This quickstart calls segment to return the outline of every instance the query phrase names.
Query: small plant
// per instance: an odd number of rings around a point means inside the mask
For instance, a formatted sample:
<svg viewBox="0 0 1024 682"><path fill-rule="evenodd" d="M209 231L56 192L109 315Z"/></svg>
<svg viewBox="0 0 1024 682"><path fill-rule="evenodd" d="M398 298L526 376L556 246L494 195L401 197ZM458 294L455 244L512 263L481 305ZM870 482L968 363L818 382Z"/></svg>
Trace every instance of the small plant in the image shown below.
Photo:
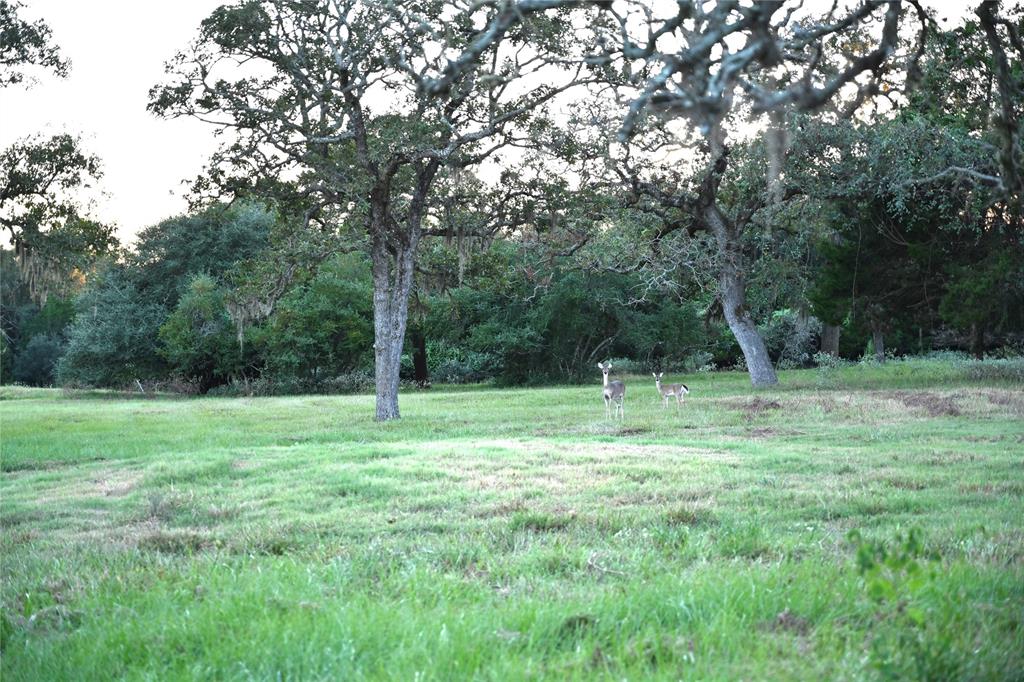
<svg viewBox="0 0 1024 682"><path fill-rule="evenodd" d="M907 591L913 591L922 585L928 576L922 565L922 559L936 559L926 556L919 529L913 528L905 536L897 533L895 546L891 547L883 541L873 541L864 539L858 530L854 529L847 536L848 541L855 546L856 550L858 570L865 582L865 589L871 598L881 603L900 596Z"/></svg>
<svg viewBox="0 0 1024 682"><path fill-rule="evenodd" d="M820 370L836 369L844 366L850 363L836 355L822 351L818 351L813 356L813 362Z"/></svg>
<svg viewBox="0 0 1024 682"><path fill-rule="evenodd" d="M864 592L874 608L876 624L870 639L869 664L882 679L958 679L962 658L956 651L955 633L946 620L949 598L936 583L939 576L940 556L926 550L920 529L912 528L906 534L898 533L892 543L865 539L855 528L846 537L855 548L857 568L862 580Z"/></svg>
<svg viewBox="0 0 1024 682"><path fill-rule="evenodd" d="M702 372L713 371L715 366L713 362L714 355L708 351L698 350L687 356L684 362L684 367L686 372Z"/></svg>

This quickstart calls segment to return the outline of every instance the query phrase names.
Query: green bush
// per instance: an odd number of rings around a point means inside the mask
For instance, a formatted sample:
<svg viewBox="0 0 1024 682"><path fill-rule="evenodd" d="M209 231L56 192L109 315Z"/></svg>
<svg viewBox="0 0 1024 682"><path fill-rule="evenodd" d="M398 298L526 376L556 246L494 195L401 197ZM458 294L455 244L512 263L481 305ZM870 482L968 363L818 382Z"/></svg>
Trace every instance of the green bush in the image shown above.
<svg viewBox="0 0 1024 682"><path fill-rule="evenodd" d="M224 292L212 278L206 275L200 275L193 278L188 290L181 298L177 307L159 329L160 353L178 373L186 378L196 380L203 392L218 384L226 383L231 377L240 373L244 366L244 347L237 342L236 330L227 313Z"/></svg>
<svg viewBox="0 0 1024 682"><path fill-rule="evenodd" d="M50 386L54 384L56 367L64 351L65 345L63 339L56 335L42 334L32 337L26 345L17 355L14 359L12 376L18 382L35 386Z"/></svg>
<svg viewBox="0 0 1024 682"><path fill-rule="evenodd" d="M57 368L58 383L91 386L119 386L137 379L152 378L166 373L166 367L157 352L157 334L168 313L161 305L143 302L133 281L122 266L110 265L92 278L75 301L76 317L68 329L68 346Z"/></svg>
<svg viewBox="0 0 1024 682"><path fill-rule="evenodd" d="M769 354L778 369L788 369L809 366L813 361L819 335L821 331L821 322L813 317L802 316L794 311L786 309L775 311L768 323L759 327Z"/></svg>
<svg viewBox="0 0 1024 682"><path fill-rule="evenodd" d="M314 384L328 378L344 374L372 362L373 327L372 322L372 289L368 261L358 254L347 254L325 262L311 279L301 283L284 296L260 334L267 363L267 372L277 383L291 377Z"/></svg>

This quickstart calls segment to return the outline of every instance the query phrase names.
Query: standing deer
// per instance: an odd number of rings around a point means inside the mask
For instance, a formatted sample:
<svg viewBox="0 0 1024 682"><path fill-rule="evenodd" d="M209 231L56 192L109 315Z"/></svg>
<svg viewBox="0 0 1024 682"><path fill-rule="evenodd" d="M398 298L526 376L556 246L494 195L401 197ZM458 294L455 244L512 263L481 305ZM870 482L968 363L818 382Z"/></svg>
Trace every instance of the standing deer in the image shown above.
<svg viewBox="0 0 1024 682"><path fill-rule="evenodd" d="M609 373L612 367L611 362L603 363L598 363L598 367L603 371L603 396L606 407L606 417L611 418L611 407L614 402L615 405L615 416L621 415L624 420L624 406L625 384L621 381L609 381Z"/></svg>
<svg viewBox="0 0 1024 682"><path fill-rule="evenodd" d="M661 380L664 372L652 373L655 379L657 389L663 400L663 407L667 409L669 397L675 397L678 410L684 399L684 396L689 393L688 387L683 384L672 384L662 385Z"/></svg>

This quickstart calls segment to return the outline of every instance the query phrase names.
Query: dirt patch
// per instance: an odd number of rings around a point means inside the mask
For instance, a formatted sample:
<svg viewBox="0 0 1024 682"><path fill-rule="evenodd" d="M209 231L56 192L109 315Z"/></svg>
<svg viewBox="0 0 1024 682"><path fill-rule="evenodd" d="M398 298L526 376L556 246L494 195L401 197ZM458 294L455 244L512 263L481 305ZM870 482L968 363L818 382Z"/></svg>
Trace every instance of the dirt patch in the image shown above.
<svg viewBox="0 0 1024 682"><path fill-rule="evenodd" d="M190 555L213 547L212 539L192 532L157 530L139 538L137 542L140 549L169 554Z"/></svg>
<svg viewBox="0 0 1024 682"><path fill-rule="evenodd" d="M930 417L953 416L960 416L962 412L952 397L929 392L911 392L896 391L890 397L901 402L907 407L926 411Z"/></svg>
<svg viewBox="0 0 1024 682"><path fill-rule="evenodd" d="M794 614L787 608L776 616L773 620L769 621L763 625L763 629L776 632L785 632L795 634L801 636L806 636L810 630L810 622L806 619L800 616Z"/></svg>
<svg viewBox="0 0 1024 682"><path fill-rule="evenodd" d="M142 474L136 470L126 469L104 468L67 477L38 486L37 491L36 503L43 505L57 502L78 501L99 497L122 497L134 491L142 478Z"/></svg>
<svg viewBox="0 0 1024 682"><path fill-rule="evenodd" d="M735 409L740 409L748 421L765 412L782 408L781 404L778 400L756 397L750 400L734 401L728 404Z"/></svg>
<svg viewBox="0 0 1024 682"><path fill-rule="evenodd" d="M143 476L139 473L134 471L118 470L110 470L93 479L96 493L106 497L121 497L126 495L133 491Z"/></svg>
<svg viewBox="0 0 1024 682"><path fill-rule="evenodd" d="M478 518L491 518L512 515L516 513L526 511L527 507L523 501L519 500L512 500L510 501L505 501L493 506L478 510L473 515Z"/></svg>
<svg viewBox="0 0 1024 682"><path fill-rule="evenodd" d="M1009 407L1011 412L1018 416L1024 416L1024 394L1019 392L1009 391L989 390L980 393L987 401L994 405L1002 407Z"/></svg>
<svg viewBox="0 0 1024 682"><path fill-rule="evenodd" d="M883 479L886 484L890 487L903 490L918 491L926 489L929 486L923 482L904 478L892 477Z"/></svg>

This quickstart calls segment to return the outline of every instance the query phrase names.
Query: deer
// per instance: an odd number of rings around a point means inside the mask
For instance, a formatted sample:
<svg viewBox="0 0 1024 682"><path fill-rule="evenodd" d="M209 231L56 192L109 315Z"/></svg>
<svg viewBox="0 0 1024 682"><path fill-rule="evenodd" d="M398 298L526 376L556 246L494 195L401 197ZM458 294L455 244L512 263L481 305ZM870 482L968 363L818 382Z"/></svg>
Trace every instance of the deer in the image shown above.
<svg viewBox="0 0 1024 682"><path fill-rule="evenodd" d="M688 387L684 384L671 384L663 385L661 379L664 375L663 371L658 373L652 373L655 379L657 389L663 400L663 407L667 409L668 405L668 401L670 397L675 397L677 405L677 411L684 400L684 396L689 393Z"/></svg>
<svg viewBox="0 0 1024 682"><path fill-rule="evenodd" d="M609 381L609 373L612 368L612 364L609 360L606 364L598 363L598 367L603 371L603 396L606 408L606 418L612 418L611 408L614 403L615 406L615 415L624 419L624 406L625 384L621 381Z"/></svg>

